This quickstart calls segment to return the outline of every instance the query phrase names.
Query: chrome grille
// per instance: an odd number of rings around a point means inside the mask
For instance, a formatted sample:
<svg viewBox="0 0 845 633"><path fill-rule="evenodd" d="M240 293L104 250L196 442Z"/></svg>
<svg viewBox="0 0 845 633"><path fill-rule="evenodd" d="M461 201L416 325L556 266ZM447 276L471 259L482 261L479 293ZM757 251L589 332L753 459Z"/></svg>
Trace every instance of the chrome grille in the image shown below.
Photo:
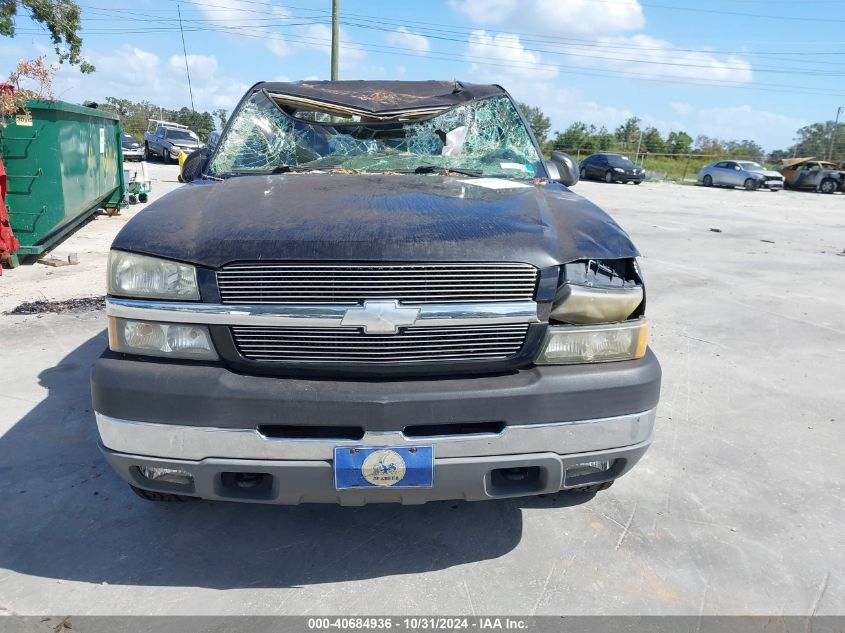
<svg viewBox="0 0 845 633"><path fill-rule="evenodd" d="M538 271L533 265L516 263L396 264L375 265L254 263L230 264L216 274L223 303L357 304L366 299L392 299L408 303L453 303L531 300L534 294Z"/></svg>
<svg viewBox="0 0 845 633"><path fill-rule="evenodd" d="M481 326L409 327L394 335L367 335L359 330L331 328L293 328L242 326L231 327L240 355L250 360L270 362L313 362L358 363L363 362L382 363L504 359L519 352L524 342L528 329L528 324L500 325Z"/></svg>

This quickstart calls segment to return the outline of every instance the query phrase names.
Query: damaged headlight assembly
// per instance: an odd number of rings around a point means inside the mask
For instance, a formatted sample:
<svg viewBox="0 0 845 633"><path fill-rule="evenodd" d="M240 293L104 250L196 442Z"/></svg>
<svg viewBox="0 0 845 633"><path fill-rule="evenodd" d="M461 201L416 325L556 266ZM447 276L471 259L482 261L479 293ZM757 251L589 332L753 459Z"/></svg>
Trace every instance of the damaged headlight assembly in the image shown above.
<svg viewBox="0 0 845 633"><path fill-rule="evenodd" d="M649 329L648 320L643 317L644 293L639 269L635 260L603 261L589 260L565 265L562 282L555 296L550 315L550 324L540 353L535 360L535 364L574 364L642 359L646 352Z"/></svg>
<svg viewBox="0 0 845 633"><path fill-rule="evenodd" d="M195 266L164 259L116 250L112 250L109 255L108 270L108 295L141 299L198 301L200 297ZM108 323L109 346L112 351L132 354L201 360L217 360L218 356L213 345L208 328L202 325L135 320L110 316Z"/></svg>

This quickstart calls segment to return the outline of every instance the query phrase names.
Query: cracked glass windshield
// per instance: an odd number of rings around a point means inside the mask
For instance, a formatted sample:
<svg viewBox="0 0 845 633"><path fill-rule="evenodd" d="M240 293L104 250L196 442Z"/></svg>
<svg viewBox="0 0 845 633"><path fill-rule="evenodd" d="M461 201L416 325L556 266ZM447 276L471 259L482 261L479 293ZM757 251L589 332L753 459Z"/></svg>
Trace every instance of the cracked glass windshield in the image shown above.
<svg viewBox="0 0 845 633"><path fill-rule="evenodd" d="M472 175L530 179L538 172L540 158L512 102L504 96L472 101L427 119L378 122L345 119L342 123L332 122L329 114L308 112L310 120L304 120L302 113L292 117L264 91L254 94L237 112L206 172L208 176L222 178L233 175L262 174L285 171L344 170L371 172L422 172L452 169L467 171Z"/></svg>

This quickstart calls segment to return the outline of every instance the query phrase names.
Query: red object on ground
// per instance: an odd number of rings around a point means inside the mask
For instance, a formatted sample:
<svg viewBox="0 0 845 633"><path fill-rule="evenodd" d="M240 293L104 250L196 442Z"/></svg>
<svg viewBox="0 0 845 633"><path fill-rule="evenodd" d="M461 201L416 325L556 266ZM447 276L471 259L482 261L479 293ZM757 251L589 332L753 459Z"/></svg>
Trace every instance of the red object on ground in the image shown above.
<svg viewBox="0 0 845 633"><path fill-rule="evenodd" d="M7 188L7 177L5 167L0 156L0 276L2 276L2 264L8 260L19 249L19 242L14 236L10 223L8 213L5 204L5 199Z"/></svg>

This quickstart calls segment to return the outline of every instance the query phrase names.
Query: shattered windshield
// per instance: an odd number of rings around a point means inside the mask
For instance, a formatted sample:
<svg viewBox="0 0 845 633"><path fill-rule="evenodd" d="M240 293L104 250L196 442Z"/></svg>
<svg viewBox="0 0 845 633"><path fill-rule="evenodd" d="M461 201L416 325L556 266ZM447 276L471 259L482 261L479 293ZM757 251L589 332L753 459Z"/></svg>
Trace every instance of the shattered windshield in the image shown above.
<svg viewBox="0 0 845 633"><path fill-rule="evenodd" d="M207 170L207 175L220 178L232 175L269 173L288 170L326 170L331 169L373 172L452 169L469 170L478 175L531 179L538 170L541 159L524 124L509 98L500 96L470 102L423 120L336 122L321 120L305 120L299 115L293 116L281 108L267 92L261 91L252 95L235 114Z"/></svg>

